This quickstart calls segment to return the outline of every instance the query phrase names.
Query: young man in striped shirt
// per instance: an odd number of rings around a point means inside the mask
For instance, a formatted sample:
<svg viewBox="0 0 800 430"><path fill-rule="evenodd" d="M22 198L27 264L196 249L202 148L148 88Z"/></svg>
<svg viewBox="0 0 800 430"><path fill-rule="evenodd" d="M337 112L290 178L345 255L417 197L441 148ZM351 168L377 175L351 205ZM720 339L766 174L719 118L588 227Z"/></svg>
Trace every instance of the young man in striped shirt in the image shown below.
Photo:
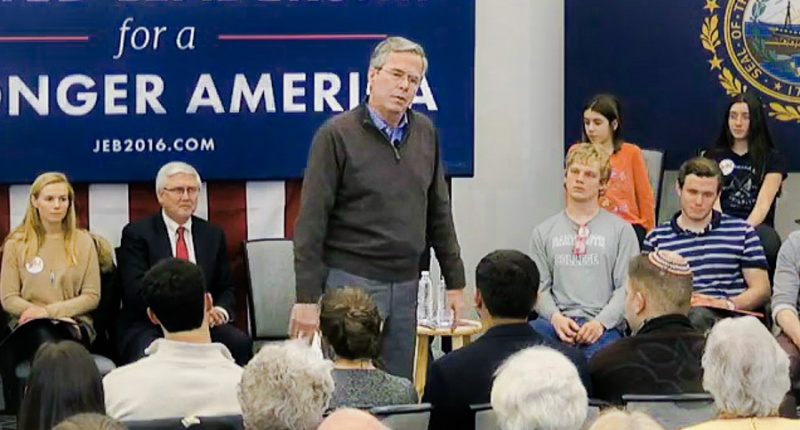
<svg viewBox="0 0 800 430"><path fill-rule="evenodd" d="M698 157L684 163L679 170L677 188L682 210L669 221L661 224L649 233L643 245L644 252L657 249L674 251L682 255L689 263L692 269L694 290L689 318L697 329L703 331L711 328L718 320L732 315L729 311L743 310L748 311L759 310L771 296L766 260L761 243L753 227L743 220L726 215L713 209L720 194L723 182L722 174L717 164L709 159Z"/></svg>

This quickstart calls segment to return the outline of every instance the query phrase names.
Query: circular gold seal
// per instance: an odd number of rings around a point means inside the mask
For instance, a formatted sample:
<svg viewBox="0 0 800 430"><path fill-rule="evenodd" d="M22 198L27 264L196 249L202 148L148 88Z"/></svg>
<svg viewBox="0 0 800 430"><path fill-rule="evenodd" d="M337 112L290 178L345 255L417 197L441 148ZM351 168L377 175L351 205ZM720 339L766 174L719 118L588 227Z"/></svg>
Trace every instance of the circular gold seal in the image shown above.
<svg viewBox="0 0 800 430"><path fill-rule="evenodd" d="M711 54L709 61L711 71L718 70L719 83L729 96L735 96L751 88L761 93L770 108L769 115L777 120L800 122L800 113L796 104L800 104L800 0L728 0L721 6L717 0L706 0L704 9L708 12L703 21L700 38L703 48ZM731 64L730 70L725 64Z"/></svg>

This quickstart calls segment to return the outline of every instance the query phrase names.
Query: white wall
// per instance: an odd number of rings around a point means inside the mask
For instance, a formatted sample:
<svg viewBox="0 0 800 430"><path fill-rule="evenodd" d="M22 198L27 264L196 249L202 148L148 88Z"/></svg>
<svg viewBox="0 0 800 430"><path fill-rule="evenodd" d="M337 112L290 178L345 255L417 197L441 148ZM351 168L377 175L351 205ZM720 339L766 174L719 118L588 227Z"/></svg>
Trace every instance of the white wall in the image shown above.
<svg viewBox="0 0 800 430"><path fill-rule="evenodd" d="M474 269L479 260L490 251L500 248L510 248L528 252L528 239L534 227L563 207L562 175L563 144L563 100L564 0L529 1L525 0L477 0L475 92L475 174L473 178L453 179L453 211L469 285L474 287Z"/></svg>

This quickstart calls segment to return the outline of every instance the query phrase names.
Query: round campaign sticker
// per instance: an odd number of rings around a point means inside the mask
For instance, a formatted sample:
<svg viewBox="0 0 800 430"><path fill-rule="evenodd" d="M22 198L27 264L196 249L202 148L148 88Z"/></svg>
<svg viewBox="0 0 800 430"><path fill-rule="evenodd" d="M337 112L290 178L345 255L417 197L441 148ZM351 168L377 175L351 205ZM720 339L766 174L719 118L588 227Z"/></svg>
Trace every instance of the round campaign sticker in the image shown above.
<svg viewBox="0 0 800 430"><path fill-rule="evenodd" d="M734 169L735 165L733 161L729 159L725 159L721 161L720 161L719 165L720 169L725 176L726 176L732 173Z"/></svg>
<svg viewBox="0 0 800 430"><path fill-rule="evenodd" d="M26 261L25 267L28 272L32 274L37 274L42 271L44 267L44 263L42 259L38 256L37 256L27 263Z"/></svg>

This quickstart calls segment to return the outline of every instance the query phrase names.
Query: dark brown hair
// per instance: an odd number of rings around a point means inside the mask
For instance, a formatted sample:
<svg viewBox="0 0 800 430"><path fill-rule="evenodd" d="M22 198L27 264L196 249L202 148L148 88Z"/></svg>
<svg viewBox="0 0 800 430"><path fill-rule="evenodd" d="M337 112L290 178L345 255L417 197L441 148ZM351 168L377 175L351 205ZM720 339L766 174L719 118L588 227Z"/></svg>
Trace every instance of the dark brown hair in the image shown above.
<svg viewBox="0 0 800 430"><path fill-rule="evenodd" d="M327 291L321 300L320 321L320 328L323 336L333 348L337 356L350 360L363 359L376 359L380 353L381 331L382 320L377 307L368 294L362 290L357 288L346 287Z"/></svg>
<svg viewBox="0 0 800 430"><path fill-rule="evenodd" d="M596 112L606 118L612 128L613 152L619 151L623 143L622 132L622 115L619 100L614 96L610 94L600 94L595 96L587 102L583 109L582 114L589 110ZM582 128L582 139L585 143L590 141L586 132L585 124ZM617 120L617 127L613 128L612 123Z"/></svg>
<svg viewBox="0 0 800 430"><path fill-rule="evenodd" d="M722 173L718 165L715 161L702 157L695 157L683 163L680 168L678 174L678 183L680 188L683 188L686 178L690 175L695 175L699 177L713 178L717 178L718 182L718 187L717 192L719 193L722 189L724 182Z"/></svg>
<svg viewBox="0 0 800 430"><path fill-rule="evenodd" d="M18 428L22 430L49 430L65 418L79 413L88 412L105 413L104 394L101 375L92 357L82 345L73 341L63 341L56 343L46 343L37 352L34 358L23 401L18 416Z"/></svg>

